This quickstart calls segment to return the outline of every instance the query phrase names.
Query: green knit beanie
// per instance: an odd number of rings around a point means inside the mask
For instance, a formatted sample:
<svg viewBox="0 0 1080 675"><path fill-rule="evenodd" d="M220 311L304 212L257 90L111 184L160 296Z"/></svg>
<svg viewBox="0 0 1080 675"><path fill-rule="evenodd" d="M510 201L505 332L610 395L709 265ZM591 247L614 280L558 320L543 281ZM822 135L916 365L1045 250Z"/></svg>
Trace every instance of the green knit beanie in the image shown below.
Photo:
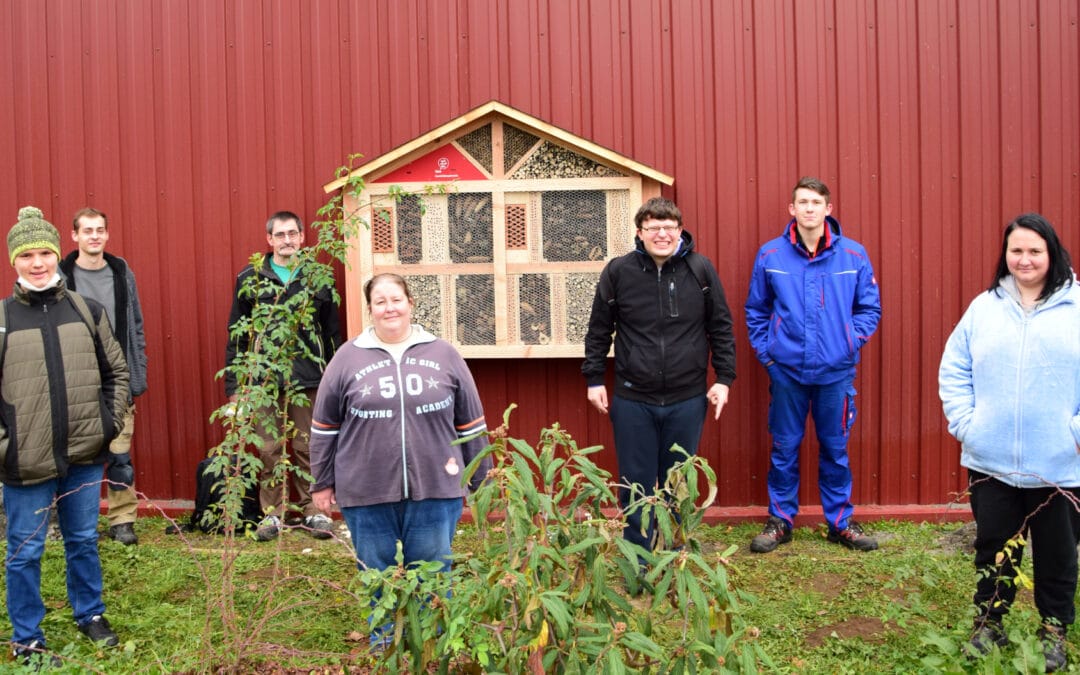
<svg viewBox="0 0 1080 675"><path fill-rule="evenodd" d="M53 251L60 258L60 240L59 233L53 225L44 219L42 211L34 206L27 206L19 209L18 222L10 229L7 240L11 265L18 255L28 250L37 249L47 249Z"/></svg>

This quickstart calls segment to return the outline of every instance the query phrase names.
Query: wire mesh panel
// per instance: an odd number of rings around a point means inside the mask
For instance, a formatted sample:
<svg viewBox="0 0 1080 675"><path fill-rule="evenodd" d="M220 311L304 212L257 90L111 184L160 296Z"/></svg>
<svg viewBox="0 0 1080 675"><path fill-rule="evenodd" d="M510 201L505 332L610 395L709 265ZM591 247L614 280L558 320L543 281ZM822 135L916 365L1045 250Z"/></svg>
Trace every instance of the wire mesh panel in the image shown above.
<svg viewBox="0 0 1080 675"><path fill-rule="evenodd" d="M396 208L397 236L397 252L400 263L413 264L421 262L423 249L422 205L420 196L408 195L400 199Z"/></svg>
<svg viewBox="0 0 1080 675"><path fill-rule="evenodd" d="M607 199L604 191L592 190L588 191L563 191L542 193L542 237L544 260L553 262L584 261L601 261L607 257L608 239Z"/></svg>
<svg viewBox="0 0 1080 675"><path fill-rule="evenodd" d="M465 345L494 345L496 336L495 326L496 322L494 296L494 276L489 274L475 274L471 275L454 275L454 306L456 311L455 318L457 327L456 336L459 343Z"/></svg>
<svg viewBox="0 0 1080 675"><path fill-rule="evenodd" d="M539 142L539 138L512 125L505 124L503 128L504 137L503 146L504 170L509 171Z"/></svg>
<svg viewBox="0 0 1080 675"><path fill-rule="evenodd" d="M493 170L492 163L492 129L490 123L473 131L459 138L457 142L460 148L472 158L490 174Z"/></svg>
<svg viewBox="0 0 1080 675"><path fill-rule="evenodd" d="M451 261L455 263L487 263L492 261L493 249L492 195L488 193L459 193L448 195L448 207Z"/></svg>
<svg viewBox="0 0 1080 675"><path fill-rule="evenodd" d="M526 274L518 276L517 293L517 319L521 344L544 345L552 342L551 289L551 276L547 274Z"/></svg>

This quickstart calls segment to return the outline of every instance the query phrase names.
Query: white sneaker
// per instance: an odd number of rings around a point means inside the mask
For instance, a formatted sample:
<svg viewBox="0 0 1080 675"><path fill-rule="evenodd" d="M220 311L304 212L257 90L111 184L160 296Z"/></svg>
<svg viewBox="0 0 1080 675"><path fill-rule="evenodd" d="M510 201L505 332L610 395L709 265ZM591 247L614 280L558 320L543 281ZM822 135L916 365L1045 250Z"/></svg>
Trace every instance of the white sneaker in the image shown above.
<svg viewBox="0 0 1080 675"><path fill-rule="evenodd" d="M328 539L332 537L333 521L325 515L321 514L314 515L305 517L303 521L304 526L315 539Z"/></svg>

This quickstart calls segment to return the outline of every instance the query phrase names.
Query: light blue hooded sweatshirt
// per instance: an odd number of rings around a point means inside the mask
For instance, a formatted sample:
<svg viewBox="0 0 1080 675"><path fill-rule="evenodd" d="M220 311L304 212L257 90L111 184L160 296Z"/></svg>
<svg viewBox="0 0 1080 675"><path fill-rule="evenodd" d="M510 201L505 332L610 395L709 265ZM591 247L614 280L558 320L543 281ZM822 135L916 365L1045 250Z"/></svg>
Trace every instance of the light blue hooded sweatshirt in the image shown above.
<svg viewBox="0 0 1080 675"><path fill-rule="evenodd" d="M976 296L947 342L939 368L939 391L950 433L962 443L961 466L981 472L1015 487L1080 487L1080 289L1075 280L1026 313L1019 302L1013 277L1005 277L1000 288Z"/></svg>

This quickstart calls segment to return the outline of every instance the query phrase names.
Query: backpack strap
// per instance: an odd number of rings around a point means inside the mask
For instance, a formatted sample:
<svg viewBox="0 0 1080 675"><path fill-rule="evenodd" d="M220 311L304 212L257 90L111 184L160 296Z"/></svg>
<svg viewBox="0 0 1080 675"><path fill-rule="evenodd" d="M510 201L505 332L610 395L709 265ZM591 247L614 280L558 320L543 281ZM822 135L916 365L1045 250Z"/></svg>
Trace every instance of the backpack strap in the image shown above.
<svg viewBox="0 0 1080 675"><path fill-rule="evenodd" d="M684 258L687 263L690 270L698 284L703 294L708 295L710 292L704 258L701 254L692 251Z"/></svg>
<svg viewBox="0 0 1080 675"><path fill-rule="evenodd" d="M2 308L0 308L0 377L2 377L4 358L6 351L6 339L7 335L6 322L9 302L11 301L11 297L4 297L2 304Z"/></svg>
<svg viewBox="0 0 1080 675"><path fill-rule="evenodd" d="M65 295L89 329L96 342L98 339L98 334L97 327L89 307L84 298L80 295L74 292L68 291Z"/></svg>
<svg viewBox="0 0 1080 675"><path fill-rule="evenodd" d="M685 259L691 272L698 284L702 292L705 304L705 318L707 323L711 320L712 306L710 295L710 288L707 275L704 256L691 250Z"/></svg>
<svg viewBox="0 0 1080 675"><path fill-rule="evenodd" d="M78 294L68 291L65 295L89 329L95 342L99 340L96 324L93 319L92 313L84 298ZM8 308L13 299L9 296L3 299L2 306L0 310L0 374L2 374L6 347L7 330L6 323Z"/></svg>
<svg viewBox="0 0 1080 675"><path fill-rule="evenodd" d="M603 301L614 309L615 304L614 289L610 271L611 266L608 264L602 269L598 282L597 291Z"/></svg>
<svg viewBox="0 0 1080 675"><path fill-rule="evenodd" d="M704 255L691 251L683 257L689 268L702 293L705 304L705 316L707 324L711 319L712 307L710 300L710 290ZM609 263L601 272L597 287L597 291L603 301L611 307L613 312L617 309L614 293L614 285L610 274L611 267Z"/></svg>

